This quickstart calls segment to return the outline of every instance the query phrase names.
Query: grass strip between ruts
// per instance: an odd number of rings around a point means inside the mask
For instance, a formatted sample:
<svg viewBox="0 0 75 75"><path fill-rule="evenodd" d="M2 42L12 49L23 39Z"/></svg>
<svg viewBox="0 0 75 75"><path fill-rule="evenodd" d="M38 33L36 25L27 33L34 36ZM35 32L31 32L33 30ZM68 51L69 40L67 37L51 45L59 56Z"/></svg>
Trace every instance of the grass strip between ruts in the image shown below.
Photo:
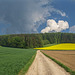
<svg viewBox="0 0 75 75"><path fill-rule="evenodd" d="M18 74L19 75L25 75L27 72L29 68L33 62L35 58L36 54L36 52L29 61L24 67Z"/></svg>
<svg viewBox="0 0 75 75"><path fill-rule="evenodd" d="M60 62L53 58L49 56L41 51L43 54L55 62L62 67L68 72L72 75L75 75L75 71L73 71L69 68Z"/></svg>

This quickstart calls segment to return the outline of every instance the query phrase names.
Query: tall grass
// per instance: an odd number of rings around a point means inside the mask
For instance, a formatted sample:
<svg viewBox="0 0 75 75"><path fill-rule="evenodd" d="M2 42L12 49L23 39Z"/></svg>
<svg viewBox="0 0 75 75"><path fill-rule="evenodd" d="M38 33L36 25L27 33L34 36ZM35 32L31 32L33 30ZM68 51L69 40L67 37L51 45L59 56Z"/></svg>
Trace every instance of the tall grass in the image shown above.
<svg viewBox="0 0 75 75"><path fill-rule="evenodd" d="M27 72L30 66L35 58L36 54L35 53L29 61L19 73L18 75L25 75Z"/></svg>
<svg viewBox="0 0 75 75"><path fill-rule="evenodd" d="M26 66L29 61L36 52L36 50L30 49L22 49L14 48L0 47L0 75L17 75L20 71L23 67L24 69L24 66L28 68L28 66ZM26 68L25 70L27 70Z"/></svg>

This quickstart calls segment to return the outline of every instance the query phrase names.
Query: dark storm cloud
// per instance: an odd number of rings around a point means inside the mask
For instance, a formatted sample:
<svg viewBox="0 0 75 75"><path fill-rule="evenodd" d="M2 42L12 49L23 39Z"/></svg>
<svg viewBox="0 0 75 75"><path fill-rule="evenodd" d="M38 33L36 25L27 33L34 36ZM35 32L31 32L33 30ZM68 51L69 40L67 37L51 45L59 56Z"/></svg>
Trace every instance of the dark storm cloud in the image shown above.
<svg viewBox="0 0 75 75"><path fill-rule="evenodd" d="M7 28L6 29L6 34L19 33L29 33L38 32L37 29L38 28L40 24L44 23L46 20L45 18L51 15L51 13L49 13L53 11L58 13L62 15L63 14L65 14L60 11L55 9L51 6L52 5L43 7L45 5L46 5L52 1L50 0L0 0L0 23L1 21L7 25L9 24L11 25Z"/></svg>
<svg viewBox="0 0 75 75"><path fill-rule="evenodd" d="M26 14L27 8L25 6L25 1L12 1L14 0L8 1L9 0L5 1L1 1L0 4L0 10L1 8L0 12L0 16L1 20L2 20L7 23L10 23L12 25L7 29L7 33L21 32L23 31L23 26L26 26L24 24L27 22L25 18L26 18L26 15L23 14Z"/></svg>

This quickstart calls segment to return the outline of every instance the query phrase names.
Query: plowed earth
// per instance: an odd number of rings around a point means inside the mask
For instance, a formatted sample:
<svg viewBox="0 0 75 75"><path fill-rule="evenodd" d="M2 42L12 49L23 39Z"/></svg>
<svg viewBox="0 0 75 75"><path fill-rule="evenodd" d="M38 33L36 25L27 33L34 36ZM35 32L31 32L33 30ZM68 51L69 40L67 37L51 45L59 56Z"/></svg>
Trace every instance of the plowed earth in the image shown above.
<svg viewBox="0 0 75 75"><path fill-rule="evenodd" d="M75 71L75 51L41 51L48 55L59 61L65 65L70 68L74 71Z"/></svg>

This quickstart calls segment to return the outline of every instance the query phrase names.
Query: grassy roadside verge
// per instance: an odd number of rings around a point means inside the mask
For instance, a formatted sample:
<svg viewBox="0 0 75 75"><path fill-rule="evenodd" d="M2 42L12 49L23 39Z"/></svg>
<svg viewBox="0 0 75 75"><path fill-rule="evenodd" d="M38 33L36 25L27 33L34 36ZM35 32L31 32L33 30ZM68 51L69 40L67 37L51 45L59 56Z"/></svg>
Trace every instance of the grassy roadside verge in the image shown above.
<svg viewBox="0 0 75 75"><path fill-rule="evenodd" d="M28 70L35 58L36 54L36 52L29 61L24 67L18 74L19 75L25 75L26 74Z"/></svg>
<svg viewBox="0 0 75 75"><path fill-rule="evenodd" d="M72 75L75 75L75 71L73 71L69 68L60 62L53 58L49 56L41 51L43 54L55 62L63 68Z"/></svg>
<svg viewBox="0 0 75 75"><path fill-rule="evenodd" d="M55 43L53 44L42 45L44 46L42 47L47 47L55 45L58 45Z"/></svg>

